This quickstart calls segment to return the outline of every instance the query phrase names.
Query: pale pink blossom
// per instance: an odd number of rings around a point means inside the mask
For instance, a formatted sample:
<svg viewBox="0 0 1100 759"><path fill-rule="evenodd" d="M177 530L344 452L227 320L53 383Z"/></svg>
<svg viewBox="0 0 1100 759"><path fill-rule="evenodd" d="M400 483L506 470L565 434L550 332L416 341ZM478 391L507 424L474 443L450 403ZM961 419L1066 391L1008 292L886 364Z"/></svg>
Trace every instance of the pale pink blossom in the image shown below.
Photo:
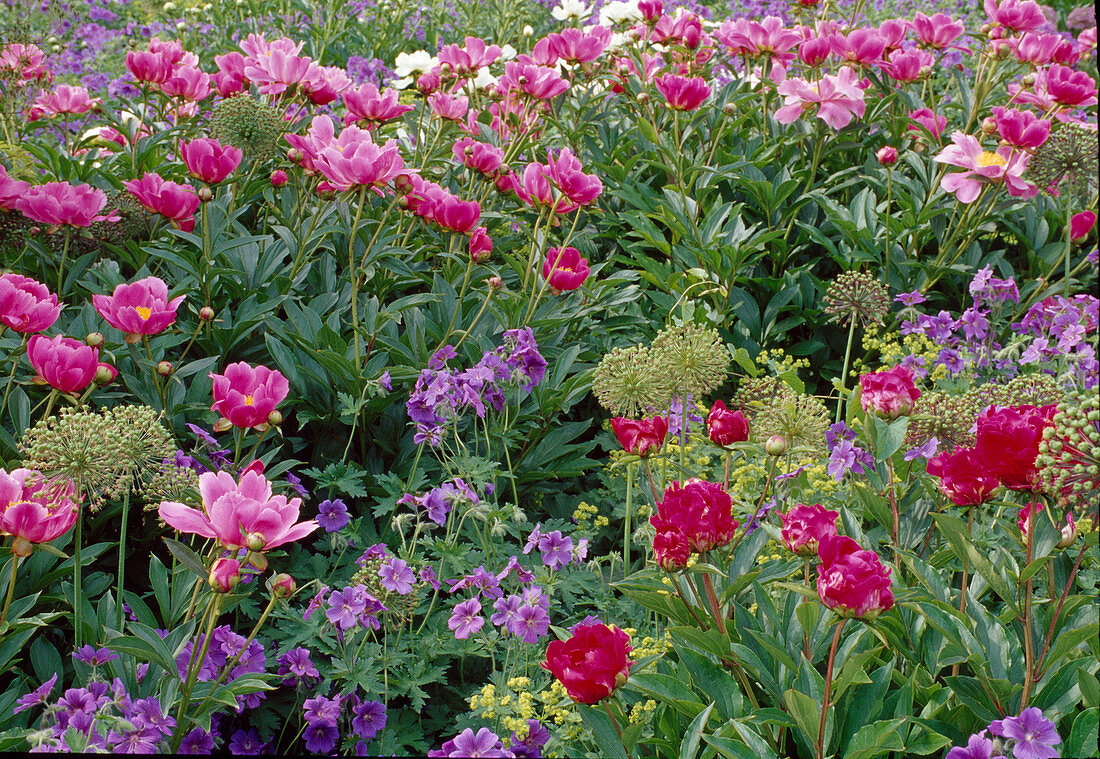
<svg viewBox="0 0 1100 759"><path fill-rule="evenodd" d="M836 75L824 75L819 81L808 81L797 78L788 79L778 86L778 93L785 97L785 105L776 111L775 116L780 123L790 124L802 117L804 113L816 108L816 116L834 129L840 129L848 125L854 118L862 117L865 112L864 92L858 87L859 77L855 70L844 66Z"/></svg>
<svg viewBox="0 0 1100 759"><path fill-rule="evenodd" d="M994 154L984 150L977 139L958 130L951 137L953 144L946 147L934 158L936 162L965 169L965 171L946 174L941 181L941 187L947 192L955 195L959 202L970 203L976 200L984 185L1004 183L1010 195L1025 198L1033 197L1037 192L1037 187L1022 178L1027 166L1028 154L1003 145Z"/></svg>

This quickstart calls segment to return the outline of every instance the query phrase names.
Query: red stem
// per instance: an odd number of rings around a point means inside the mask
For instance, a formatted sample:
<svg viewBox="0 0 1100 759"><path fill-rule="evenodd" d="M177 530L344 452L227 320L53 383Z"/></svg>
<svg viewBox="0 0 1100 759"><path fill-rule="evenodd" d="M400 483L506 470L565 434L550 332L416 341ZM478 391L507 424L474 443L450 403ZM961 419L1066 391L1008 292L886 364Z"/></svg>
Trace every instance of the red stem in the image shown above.
<svg viewBox="0 0 1100 759"><path fill-rule="evenodd" d="M848 619L842 618L835 631L830 650L826 674L825 688L819 725L819 733L817 743L817 759L824 759L824 733L831 692L834 663L841 633Z"/></svg>

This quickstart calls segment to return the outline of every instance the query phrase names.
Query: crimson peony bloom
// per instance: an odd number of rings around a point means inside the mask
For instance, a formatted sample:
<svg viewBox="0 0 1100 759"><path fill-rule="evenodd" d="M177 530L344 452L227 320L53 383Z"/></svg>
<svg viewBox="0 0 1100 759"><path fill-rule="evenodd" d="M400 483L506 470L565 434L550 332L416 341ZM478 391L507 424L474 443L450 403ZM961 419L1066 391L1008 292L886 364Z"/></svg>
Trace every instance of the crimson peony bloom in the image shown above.
<svg viewBox="0 0 1100 759"><path fill-rule="evenodd" d="M711 94L711 89L701 77L683 77L670 74L655 78L654 83L659 92L664 96L670 108L675 110L690 111L699 107Z"/></svg>
<svg viewBox="0 0 1100 759"><path fill-rule="evenodd" d="M615 435L625 451L644 458L654 452L659 452L663 446L668 430L668 419L659 415L654 417L636 420L620 417L612 418L611 423Z"/></svg>
<svg viewBox="0 0 1100 759"><path fill-rule="evenodd" d="M977 419L975 454L990 474L995 475L1006 488L1019 491L1033 491L1039 489L1038 472L1035 463L1045 428L1051 425L1056 406L1052 405L1040 407L1029 405L1002 407L991 405Z"/></svg>
<svg viewBox="0 0 1100 759"><path fill-rule="evenodd" d="M992 109L997 132L1003 141L1011 146L1026 149L1034 149L1045 143L1049 136L1051 127L1050 121L1037 117L1033 112L1025 110L1008 109L998 106Z"/></svg>
<svg viewBox="0 0 1100 759"><path fill-rule="evenodd" d="M137 81L155 84L163 84L171 77L173 65L170 58L161 53L150 51L131 51L127 53L125 63L126 67Z"/></svg>
<svg viewBox="0 0 1100 759"><path fill-rule="evenodd" d="M27 343L27 356L36 373L35 382L42 384L47 384L63 393L76 393L87 387L94 379L98 366L98 350L74 339L59 335L53 338L48 338L41 335L33 335Z"/></svg>
<svg viewBox="0 0 1100 759"><path fill-rule="evenodd" d="M252 551L265 551L304 538L319 527L315 519L297 523L302 499L296 497L289 500L281 495L272 496L271 485L261 472L246 469L238 482L227 472L205 472L198 477L203 510L199 511L176 502L162 501L158 510L161 519L176 530L218 540L225 548L232 550L246 548Z"/></svg>
<svg viewBox="0 0 1100 759"><path fill-rule="evenodd" d="M85 184L73 185L67 182L51 182L29 187L12 205L28 219L54 227L68 226L79 227L88 227L92 222L109 221L118 221L119 217L112 211L108 214L101 214L108 201L103 191Z"/></svg>
<svg viewBox="0 0 1100 759"><path fill-rule="evenodd" d="M547 250L547 255L543 265L543 276L548 282L552 292L556 294L577 289L581 286L590 273L587 259L581 257L578 251L573 247L557 248L552 247Z"/></svg>
<svg viewBox="0 0 1100 759"><path fill-rule="evenodd" d="M893 608L894 600L890 585L891 570L883 566L877 554L871 551L861 550L856 541L846 536L826 536L819 543L818 555L822 563L818 569L817 588L819 598L823 604L841 617L873 620L880 612Z"/></svg>
<svg viewBox="0 0 1100 759"><path fill-rule="evenodd" d="M209 184L216 184L225 180L240 165L243 154L241 150L232 146L224 146L215 139L197 139L190 142L180 140L180 150L183 161L187 167L191 176Z"/></svg>
<svg viewBox="0 0 1100 759"><path fill-rule="evenodd" d="M826 509L820 504L809 506L799 503L785 514L779 513L782 523L781 535L786 548L794 554L804 557L816 556L821 541L828 537L835 537L837 533L836 523L838 512Z"/></svg>
<svg viewBox="0 0 1100 759"><path fill-rule="evenodd" d="M14 273L0 274L0 324L20 333L30 333L39 332L52 326L58 317L61 309L56 294L51 294L46 286L30 278Z"/></svg>
<svg viewBox="0 0 1100 759"><path fill-rule="evenodd" d="M261 365L254 367L243 361L228 366L223 375L213 373L209 375L213 382L212 391L214 402L210 409L221 415L222 419L217 425L224 429L233 426L244 428L256 427L268 423L270 415L289 392L289 382L278 370L273 370Z"/></svg>
<svg viewBox="0 0 1100 759"><path fill-rule="evenodd" d="M94 307L108 323L126 334L125 341L132 344L140 341L142 335L159 334L174 323L179 305L186 296L181 295L169 300L167 286L161 279L151 276L130 284L119 284L110 296L95 293L92 297Z"/></svg>
<svg viewBox="0 0 1100 759"><path fill-rule="evenodd" d="M594 704L608 697L617 689L626 683L632 663L627 656L632 649L627 634L619 629L602 624L576 625L571 639L551 641L547 646L546 659L540 666L550 671L565 688L567 693L576 703Z"/></svg>
<svg viewBox="0 0 1100 759"><path fill-rule="evenodd" d="M492 252L493 248L493 243L492 239L488 234L486 228L482 226L475 229L470 237L468 247L469 254L472 260L476 263L481 263L488 259Z"/></svg>
<svg viewBox="0 0 1100 759"><path fill-rule="evenodd" d="M675 530L667 529L654 534L653 549L656 562L664 571L675 571L685 567L691 555L691 549L684 535Z"/></svg>
<svg viewBox="0 0 1100 759"><path fill-rule="evenodd" d="M729 543L739 525L738 521L732 518L732 502L730 496L719 484L693 479L682 485L676 481L666 490L658 507L658 514L651 517L650 522L658 533L671 531L681 533L693 553L703 553Z"/></svg>
<svg viewBox="0 0 1100 759"><path fill-rule="evenodd" d="M147 173L139 180L128 180L122 184L149 212L159 214L170 220L177 227L185 231L191 231L194 227L194 214L200 203L198 196L191 187L166 180L156 173Z"/></svg>
<svg viewBox="0 0 1100 759"><path fill-rule="evenodd" d="M50 542L64 534L73 527L79 512L77 503L73 499L75 489L71 482L47 484L39 473L30 469L18 468L9 473L0 467L0 534L13 536L12 553L24 558L30 555L33 549L29 544Z"/></svg>
<svg viewBox="0 0 1100 759"><path fill-rule="evenodd" d="M921 393L914 385L914 373L907 367L898 365L892 369L860 376L861 404L865 413L873 413L884 419L896 419L910 414Z"/></svg>
<svg viewBox="0 0 1100 759"><path fill-rule="evenodd" d="M989 500L999 484L999 479L987 469L970 448L960 448L951 453L943 452L929 459L927 465L927 472L940 479L940 490L955 504L961 506L969 506L981 504Z"/></svg>
<svg viewBox="0 0 1100 759"><path fill-rule="evenodd" d="M711 441L720 446L727 446L735 443L747 441L749 437L749 425L741 411L729 411L722 400L716 400L706 419L708 435Z"/></svg>
<svg viewBox="0 0 1100 759"><path fill-rule="evenodd" d="M1095 225L1097 217L1095 213L1091 211L1082 211L1072 216L1070 223L1070 235L1072 240L1077 241L1083 240L1091 232Z"/></svg>

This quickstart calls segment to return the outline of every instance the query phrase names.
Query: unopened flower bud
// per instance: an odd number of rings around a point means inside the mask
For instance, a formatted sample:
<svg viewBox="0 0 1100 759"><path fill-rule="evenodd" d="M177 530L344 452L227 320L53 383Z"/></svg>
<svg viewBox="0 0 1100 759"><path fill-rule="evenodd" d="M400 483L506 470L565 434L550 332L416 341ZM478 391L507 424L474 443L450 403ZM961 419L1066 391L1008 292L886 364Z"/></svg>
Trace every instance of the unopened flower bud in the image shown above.
<svg viewBox="0 0 1100 759"><path fill-rule="evenodd" d="M288 160L294 163L297 163L301 161L303 157L301 150L297 148L290 148L287 152L287 156Z"/></svg>
<svg viewBox="0 0 1100 759"><path fill-rule="evenodd" d="M173 365L167 361L162 361L157 364L156 369L157 374L164 377L170 376L173 370Z"/></svg>
<svg viewBox="0 0 1100 759"><path fill-rule="evenodd" d="M896 149L892 146L884 146L877 151L876 156L881 165L890 166L897 162L898 154Z"/></svg>
<svg viewBox="0 0 1100 759"><path fill-rule="evenodd" d="M205 306L200 309L199 314L200 320L205 321L212 321L215 317L215 312L213 308L209 306Z"/></svg>
<svg viewBox="0 0 1100 759"><path fill-rule="evenodd" d="M1066 523L1061 530L1061 538L1057 544L1057 548L1062 549L1067 548L1075 542L1077 535L1077 530L1073 515L1072 513L1066 513Z"/></svg>
<svg viewBox="0 0 1100 759"><path fill-rule="evenodd" d="M18 536L13 539L11 547L12 554L21 558L26 558L32 555L34 548L33 543L23 537Z"/></svg>
<svg viewBox="0 0 1100 759"><path fill-rule="evenodd" d="M273 576L269 582L269 590L275 596L281 598L288 598L296 592L296 584L293 578L287 573L280 573Z"/></svg>
<svg viewBox="0 0 1100 759"><path fill-rule="evenodd" d="M237 559L220 558L215 561L210 570L208 581L214 591L220 593L228 593L240 583L240 563Z"/></svg>
<svg viewBox="0 0 1100 759"><path fill-rule="evenodd" d="M258 572L262 572L266 570L269 564L267 557L264 553L251 551L247 555L247 562L253 566Z"/></svg>
<svg viewBox="0 0 1100 759"><path fill-rule="evenodd" d="M988 135L996 131L997 127L995 118L987 117L982 121L981 126L982 132Z"/></svg>
<svg viewBox="0 0 1100 759"><path fill-rule="evenodd" d="M1021 84L1026 87L1034 86L1036 79L1035 75L1032 73L1028 73L1021 78Z"/></svg>
<svg viewBox="0 0 1100 759"><path fill-rule="evenodd" d="M262 533L256 532L247 534L245 541L245 546L252 552L262 552L266 544L266 538Z"/></svg>
<svg viewBox="0 0 1100 759"><path fill-rule="evenodd" d="M277 426L283 421L283 416L278 410L274 410L270 412L267 418L269 424Z"/></svg>
<svg viewBox="0 0 1100 759"><path fill-rule="evenodd" d="M790 446L787 440L783 437L779 435L772 435L766 442L764 447L766 453L770 456L780 456L786 453L790 450Z"/></svg>
<svg viewBox="0 0 1100 759"><path fill-rule="evenodd" d="M108 364L99 362L94 379L97 386L104 386L114 381L118 374L118 372L116 368Z"/></svg>
<svg viewBox="0 0 1100 759"><path fill-rule="evenodd" d="M736 106L732 103L727 103L723 108L723 112L726 116L730 116L734 115L737 111Z"/></svg>
<svg viewBox="0 0 1100 759"><path fill-rule="evenodd" d="M646 104L649 100L649 95L643 92L638 94L636 99L639 104Z"/></svg>
<svg viewBox="0 0 1100 759"><path fill-rule="evenodd" d="M98 348L102 346L105 340L104 336L98 332L93 332L86 335L85 341L87 345L94 348Z"/></svg>
<svg viewBox="0 0 1100 759"><path fill-rule="evenodd" d="M496 290L503 288L504 284L502 278L499 276L493 276L488 279L488 283L491 289Z"/></svg>
<svg viewBox="0 0 1100 759"><path fill-rule="evenodd" d="M997 42L994 49L995 55L998 58L1006 58L1011 52L1011 46L1006 42L1002 40Z"/></svg>
<svg viewBox="0 0 1100 759"><path fill-rule="evenodd" d="M414 186L411 179L408 175L402 174L394 178L393 182L395 190L399 193L403 194L407 194L413 190ZM472 148L467 148L468 152L472 153Z"/></svg>
<svg viewBox="0 0 1100 759"><path fill-rule="evenodd" d="M282 187L287 183L288 179L286 172L280 169L277 169L270 174L270 183L275 187Z"/></svg>

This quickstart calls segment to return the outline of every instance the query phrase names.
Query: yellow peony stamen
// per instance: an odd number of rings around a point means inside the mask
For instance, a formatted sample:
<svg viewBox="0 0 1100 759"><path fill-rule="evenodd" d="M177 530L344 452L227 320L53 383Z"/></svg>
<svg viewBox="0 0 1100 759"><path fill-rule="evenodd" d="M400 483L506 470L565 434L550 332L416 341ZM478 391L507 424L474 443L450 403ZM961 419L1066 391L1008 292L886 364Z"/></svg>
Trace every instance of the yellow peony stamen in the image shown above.
<svg viewBox="0 0 1100 759"><path fill-rule="evenodd" d="M250 406L254 406L254 398L250 395L246 395L244 398L245 405Z"/></svg>
<svg viewBox="0 0 1100 759"><path fill-rule="evenodd" d="M983 151L978 158L977 162L980 167L985 167L993 165L1000 166L1006 165L1007 161L1003 156L993 153L987 151Z"/></svg>
<svg viewBox="0 0 1100 759"><path fill-rule="evenodd" d="M140 306L134 308L142 320L148 320L151 316L152 310L147 307Z"/></svg>

